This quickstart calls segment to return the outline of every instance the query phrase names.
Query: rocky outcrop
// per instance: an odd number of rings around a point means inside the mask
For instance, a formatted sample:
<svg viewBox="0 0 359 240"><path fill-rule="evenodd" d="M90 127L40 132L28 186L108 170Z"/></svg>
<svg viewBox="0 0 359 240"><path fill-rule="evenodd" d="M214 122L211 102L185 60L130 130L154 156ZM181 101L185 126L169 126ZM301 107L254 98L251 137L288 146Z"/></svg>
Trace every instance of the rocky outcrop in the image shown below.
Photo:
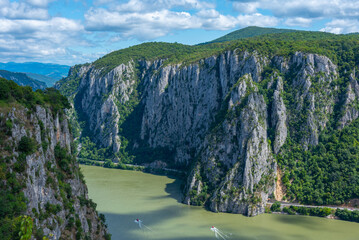
<svg viewBox="0 0 359 240"><path fill-rule="evenodd" d="M105 239L106 227L99 217L95 209L96 205L88 197L87 188L84 182L83 177L75 158L71 157L72 145L72 140L66 116L59 113L55 114L49 109L38 106L33 111L20 106L8 110L2 109L1 117L11 124L11 134L6 141L11 147L11 151L6 150L10 153L3 152L3 156L11 159L9 165L12 172L16 172L17 181L24 184L22 191L27 200L25 215L31 216L34 221L34 229L33 234L51 236L55 239L77 239L81 238L92 239ZM29 146L34 145L34 149L25 154L19 146L24 143L26 138ZM18 163L23 165L19 171ZM24 158L24 162L20 163L22 158Z"/></svg>
<svg viewBox="0 0 359 240"><path fill-rule="evenodd" d="M281 77L274 76L277 77L277 84L273 94L272 113L271 119L272 128L273 128L275 132L275 136L273 146L273 151L276 155L278 153L280 149L283 145L284 144L287 137L287 122L286 124L287 118L287 111L283 99L281 95L283 92L283 81ZM274 79L270 80L273 81Z"/></svg>
<svg viewBox="0 0 359 240"><path fill-rule="evenodd" d="M96 68L96 64L84 67L74 104L76 111L88 119L88 129L94 140L102 147L109 147L118 152L126 137L127 150L137 153L143 151L147 153L159 149L167 149L166 154L157 157L171 166L188 169L188 179L184 195L184 203L197 205L205 204L213 211L241 213L252 216L263 212L268 196L274 192L277 167L273 156L279 153L289 136L305 148L318 144L320 132L325 129L334 113L335 107L341 104L337 83L338 75L337 67L328 57L315 54L297 52L288 57L278 56L266 56L255 51L251 52L234 50L209 57L190 64L167 64L164 59L131 61L121 64L109 72L104 68ZM354 79L347 90L348 94L342 125L347 124L358 116L357 110L349 106L356 93L357 84ZM131 136L121 128L129 126L127 121L132 121Z"/></svg>
<svg viewBox="0 0 359 240"><path fill-rule="evenodd" d="M352 73L349 78L349 83L346 92L345 97L344 104L342 108L344 113L342 117L339 122L339 127L340 129L345 128L343 127L349 124L349 123L358 118L359 114L359 110L357 105L359 97L359 85L355 77L355 73Z"/></svg>

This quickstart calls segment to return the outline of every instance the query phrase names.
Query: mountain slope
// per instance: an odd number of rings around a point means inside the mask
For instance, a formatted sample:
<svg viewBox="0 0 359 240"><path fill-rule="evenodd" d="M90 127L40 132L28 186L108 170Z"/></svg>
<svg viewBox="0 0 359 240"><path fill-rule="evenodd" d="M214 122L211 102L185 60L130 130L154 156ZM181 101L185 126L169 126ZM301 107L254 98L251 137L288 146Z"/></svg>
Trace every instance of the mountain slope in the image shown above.
<svg viewBox="0 0 359 240"><path fill-rule="evenodd" d="M34 92L24 87L20 87L13 82L0 78L0 153L0 239L6 240L27 239L55 239L107 239L106 227L96 211L96 205L88 198L86 186L78 165L73 155L74 146L72 141L68 123L64 111L69 105L66 98L53 89L49 89L44 92Z"/></svg>
<svg viewBox="0 0 359 240"><path fill-rule="evenodd" d="M45 89L47 87L46 84L46 83L36 80L27 76L26 74L17 72L11 72L3 70L0 70L0 77L13 81L21 86L28 86L32 87L33 90L41 89Z"/></svg>
<svg viewBox="0 0 359 240"><path fill-rule="evenodd" d="M358 184L358 158L354 158L353 162L341 160L342 167L355 169L350 178L341 175L336 166L325 168L328 174L332 173L337 177L328 183L326 174L318 175L322 169L304 157L293 169L293 161L287 161L282 157L298 148L315 155L316 147L323 143L322 135L332 136L347 129L358 117L357 79L354 72L359 64L358 36L348 36L310 32L295 32L260 36L235 41L194 46L159 43L147 43L111 53L91 64L74 66L70 71L70 75L56 86L73 100L72 120L77 124L76 133L85 140L79 156L93 159L116 158L125 163L139 163L161 161L171 167L181 168L189 173L184 191L184 202L188 204L205 205L212 211L240 213L251 216L263 213L268 197L275 198L277 189L276 176L281 174L285 197L292 201L298 200L309 203L342 203L357 196L355 188ZM344 192L338 191L329 198L328 189L338 189L341 184L348 184L349 189ZM301 198L304 191L311 199ZM355 183L349 184L351 178Z"/></svg>
<svg viewBox="0 0 359 240"><path fill-rule="evenodd" d="M7 63L0 63L0 69L3 69L9 71L16 72L29 73L33 73L47 76L52 78L56 80L60 80L62 78L67 76L70 66L57 64L45 63L32 62L20 63L9 62ZM47 86L51 86L53 85L50 81Z"/></svg>
<svg viewBox="0 0 359 240"><path fill-rule="evenodd" d="M46 84L48 87L52 87L56 82L57 80L51 77L39 74L26 72L24 73L31 78L32 78L39 81L46 83Z"/></svg>
<svg viewBox="0 0 359 240"><path fill-rule="evenodd" d="M206 44L210 43L221 42L237 40L245 38L249 38L257 36L268 34L280 33L295 32L299 30L286 29L268 28L257 27L255 26L251 26L245 28L234 31L226 35L206 43Z"/></svg>

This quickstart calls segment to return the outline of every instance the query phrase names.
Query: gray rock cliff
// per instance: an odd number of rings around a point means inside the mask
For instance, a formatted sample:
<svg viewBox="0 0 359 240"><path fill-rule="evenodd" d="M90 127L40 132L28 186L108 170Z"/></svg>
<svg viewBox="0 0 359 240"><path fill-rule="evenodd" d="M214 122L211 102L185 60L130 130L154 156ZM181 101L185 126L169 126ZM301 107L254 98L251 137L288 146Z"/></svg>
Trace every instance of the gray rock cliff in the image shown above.
<svg viewBox="0 0 359 240"><path fill-rule="evenodd" d="M72 139L67 120L65 115L57 113L55 116L48 108L37 106L36 110L30 111L22 106L12 107L9 111L2 109L1 117L12 123L11 134L7 140L11 147L12 155L8 156L11 160L10 164L15 167L22 153L18 150L18 146L23 138L27 137L33 140L36 146L35 151L26 155L24 166L24 172L15 173L19 182L25 183L24 188L22 191L27 200L27 203L25 215L31 216L34 220L34 229L42 229L43 235L48 236L52 235L54 239L76 239L77 237L91 239L104 239L106 228L100 219L95 209L95 204L88 197L87 188L83 180L83 176L75 159L71 157L72 145ZM59 158L59 150L65 154L63 158ZM10 169L16 172L16 169ZM8 154L4 153L4 157Z"/></svg>
<svg viewBox="0 0 359 240"><path fill-rule="evenodd" d="M273 156L279 153L289 137L301 143L304 148L318 144L319 135L327 126L336 106L341 104L337 83L338 75L337 67L328 57L315 54L297 52L288 57L278 56L267 56L256 52L234 50L225 52L188 64L167 64L165 59L131 61L120 65L110 71L92 65L83 67L78 90L76 94L74 108L88 119L89 130L95 142L102 147L109 147L118 152L125 137L130 141L126 149L136 153L147 150L167 149L170 154L164 156L160 159L178 168L189 169L187 182L184 193L184 203L198 205L204 204L214 211L241 213L252 216L263 213L267 198L274 192L277 167ZM358 112L352 102L359 97L358 85L354 76L348 88L341 123L342 127L358 117ZM128 119L133 122L134 111L137 119L131 136L121 130ZM141 110L133 110L132 103Z"/></svg>

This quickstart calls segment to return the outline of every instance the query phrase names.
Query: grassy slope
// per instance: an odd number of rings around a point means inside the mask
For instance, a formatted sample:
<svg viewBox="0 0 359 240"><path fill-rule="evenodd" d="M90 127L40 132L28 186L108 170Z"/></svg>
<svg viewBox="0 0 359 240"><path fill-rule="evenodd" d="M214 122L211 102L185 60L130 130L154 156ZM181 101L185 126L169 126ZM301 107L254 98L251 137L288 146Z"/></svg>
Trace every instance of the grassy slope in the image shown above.
<svg viewBox="0 0 359 240"><path fill-rule="evenodd" d="M223 42L236 40L258 36L268 34L281 33L294 32L298 30L287 29L267 28L258 27L254 26L250 26L239 30L234 31L226 35L206 43L205 44L213 43L218 42Z"/></svg>

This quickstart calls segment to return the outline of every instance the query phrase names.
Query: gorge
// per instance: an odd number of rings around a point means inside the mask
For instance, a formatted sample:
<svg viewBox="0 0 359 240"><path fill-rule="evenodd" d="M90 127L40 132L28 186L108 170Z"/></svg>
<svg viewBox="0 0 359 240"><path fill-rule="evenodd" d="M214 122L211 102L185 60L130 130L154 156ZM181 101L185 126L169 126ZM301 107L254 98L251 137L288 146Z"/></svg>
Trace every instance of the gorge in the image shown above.
<svg viewBox="0 0 359 240"><path fill-rule="evenodd" d="M357 135L356 120L359 114L357 106L359 90L355 73L358 63L357 36L344 36L315 32L290 32L265 35L241 40L192 46L164 43L147 43L111 53L90 64L78 65L71 68L68 77L58 82L55 86L70 99L74 107L70 113L75 135L82 147L78 157L93 159L100 158L122 163L155 163L187 171L187 178L184 190L183 202L192 205L204 205L212 211L238 213L253 216L264 213L267 199L280 198L312 204L344 204L348 199L358 198L357 147L345 144L354 141ZM336 138L353 131L355 135L348 135L339 146ZM344 152L332 152L339 147ZM349 168L348 174L343 174L343 170ZM348 187L340 188L345 183Z"/></svg>

